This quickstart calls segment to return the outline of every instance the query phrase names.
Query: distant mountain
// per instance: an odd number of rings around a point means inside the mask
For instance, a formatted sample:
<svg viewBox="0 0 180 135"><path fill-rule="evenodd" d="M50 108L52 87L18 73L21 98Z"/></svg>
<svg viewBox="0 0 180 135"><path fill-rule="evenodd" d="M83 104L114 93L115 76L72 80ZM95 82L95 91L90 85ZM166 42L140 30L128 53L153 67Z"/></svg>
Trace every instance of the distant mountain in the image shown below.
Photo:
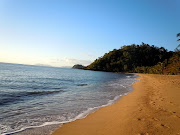
<svg viewBox="0 0 180 135"><path fill-rule="evenodd" d="M71 68L80 69L84 69L85 67L85 66L78 64L75 65Z"/></svg>

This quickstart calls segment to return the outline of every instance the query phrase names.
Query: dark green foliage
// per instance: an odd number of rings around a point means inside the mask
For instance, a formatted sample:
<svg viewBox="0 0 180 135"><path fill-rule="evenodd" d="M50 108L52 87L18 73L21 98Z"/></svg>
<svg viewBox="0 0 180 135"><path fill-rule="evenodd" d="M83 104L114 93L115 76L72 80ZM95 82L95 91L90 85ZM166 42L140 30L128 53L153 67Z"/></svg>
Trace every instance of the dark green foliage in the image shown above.
<svg viewBox="0 0 180 135"><path fill-rule="evenodd" d="M151 46L147 44L142 43L141 45L137 45L133 44L132 45L124 46L117 50L118 49L114 49L114 50L107 53L104 56L97 59L91 64L84 69L101 71L116 72L130 72L147 73L151 73L149 72L155 73L153 72L163 73L164 68L165 64L165 60L167 63L167 60L175 53L171 51L169 52L164 48L162 47L160 48L153 45ZM160 68L157 70L149 68L153 66L157 64L157 68Z"/></svg>
<svg viewBox="0 0 180 135"><path fill-rule="evenodd" d="M165 69L164 72L164 73L169 74L180 74L180 52L176 52L169 60L168 64Z"/></svg>
<svg viewBox="0 0 180 135"><path fill-rule="evenodd" d="M180 74L180 53L174 53L172 57L170 57L167 61L167 59L162 62L157 62L159 63L154 66L150 67L137 67L135 70L136 73L143 73L158 74L166 74L175 75Z"/></svg>
<svg viewBox="0 0 180 135"><path fill-rule="evenodd" d="M78 64L75 65L71 68L79 69L83 69L85 66Z"/></svg>

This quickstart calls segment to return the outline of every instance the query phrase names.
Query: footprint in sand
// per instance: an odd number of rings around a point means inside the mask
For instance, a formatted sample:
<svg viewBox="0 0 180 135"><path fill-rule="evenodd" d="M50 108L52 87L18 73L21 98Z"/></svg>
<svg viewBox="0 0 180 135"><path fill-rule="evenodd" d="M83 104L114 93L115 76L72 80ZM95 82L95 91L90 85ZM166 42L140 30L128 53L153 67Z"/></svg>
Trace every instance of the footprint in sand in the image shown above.
<svg viewBox="0 0 180 135"><path fill-rule="evenodd" d="M165 99L166 98L161 98L160 101L164 101Z"/></svg>
<svg viewBox="0 0 180 135"><path fill-rule="evenodd" d="M172 105L176 105L174 103L170 101L169 103Z"/></svg>
<svg viewBox="0 0 180 135"><path fill-rule="evenodd" d="M145 118L137 118L138 121L145 121Z"/></svg>
<svg viewBox="0 0 180 135"><path fill-rule="evenodd" d="M156 118L152 118L153 120L158 121L158 119Z"/></svg>
<svg viewBox="0 0 180 135"><path fill-rule="evenodd" d="M151 100L150 103L150 104L157 105L154 103L157 103Z"/></svg>
<svg viewBox="0 0 180 135"><path fill-rule="evenodd" d="M178 116L175 111L169 111L170 114L175 117L179 117Z"/></svg>
<svg viewBox="0 0 180 135"><path fill-rule="evenodd" d="M170 127L164 124L161 124L162 127L168 128Z"/></svg>
<svg viewBox="0 0 180 135"><path fill-rule="evenodd" d="M147 133L140 133L137 135L150 135Z"/></svg>
<svg viewBox="0 0 180 135"><path fill-rule="evenodd" d="M141 121L141 118L138 118L138 121Z"/></svg>

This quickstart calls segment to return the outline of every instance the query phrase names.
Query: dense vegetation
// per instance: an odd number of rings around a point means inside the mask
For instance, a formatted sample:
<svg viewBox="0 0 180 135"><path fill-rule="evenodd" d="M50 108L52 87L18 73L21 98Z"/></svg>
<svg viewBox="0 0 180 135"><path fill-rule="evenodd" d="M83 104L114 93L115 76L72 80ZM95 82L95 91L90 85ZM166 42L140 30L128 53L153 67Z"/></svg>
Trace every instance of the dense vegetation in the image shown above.
<svg viewBox="0 0 180 135"><path fill-rule="evenodd" d="M74 65L72 68L78 69L82 69L86 67L85 66L78 64Z"/></svg>
<svg viewBox="0 0 180 135"><path fill-rule="evenodd" d="M140 45L135 45L135 44L124 46L119 49L114 49L114 50L109 52L109 53L104 54L104 56L97 59L92 63L84 69L100 71L115 72L129 72L144 73L148 73L169 74L176 74L180 73L180 52L177 48L176 52L170 51L166 51L168 50L160 46L160 48L153 45L151 46L147 44L143 43Z"/></svg>

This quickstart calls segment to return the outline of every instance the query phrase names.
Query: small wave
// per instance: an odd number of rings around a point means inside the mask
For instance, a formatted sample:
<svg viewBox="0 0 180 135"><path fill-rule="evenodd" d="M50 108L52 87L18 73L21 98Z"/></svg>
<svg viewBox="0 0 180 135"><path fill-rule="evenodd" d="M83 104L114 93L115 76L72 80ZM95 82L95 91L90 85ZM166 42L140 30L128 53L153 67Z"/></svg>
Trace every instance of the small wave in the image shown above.
<svg viewBox="0 0 180 135"><path fill-rule="evenodd" d="M89 114L94 112L100 108L108 106L113 104L118 100L124 95L127 95L129 93L124 93L123 95L119 95L114 97L114 99L108 101L107 104L102 105L100 106L89 108L78 115L73 119L69 120L69 122L75 121L75 120L84 118Z"/></svg>
<svg viewBox="0 0 180 135"><path fill-rule="evenodd" d="M73 79L69 79L55 78L34 78L37 80L44 80L51 81L55 81L68 82L74 82L74 80Z"/></svg>
<svg viewBox="0 0 180 135"><path fill-rule="evenodd" d="M58 121L46 122L38 126L34 126L24 127L16 131L7 133L3 133L2 135L8 135L13 134L24 131L24 130L32 128L44 127L45 126L57 124L63 124L75 121L75 120L84 118L91 113L92 113L99 109L100 108L108 106L113 104L124 95L126 95L129 93L124 93L123 95L119 95L115 97L114 98L114 99L108 101L107 104L95 107L89 108L76 116L76 117L73 118L65 121Z"/></svg>
<svg viewBox="0 0 180 135"><path fill-rule="evenodd" d="M27 88L35 90L37 89L40 90L44 89L42 90L46 90L53 89L51 90L55 89L53 90L58 89L63 89L59 87L52 87L38 86L28 86L30 87L25 87L25 89L29 89Z"/></svg>
<svg viewBox="0 0 180 135"><path fill-rule="evenodd" d="M125 88L127 87L121 84L120 86L124 87Z"/></svg>
<svg viewBox="0 0 180 135"><path fill-rule="evenodd" d="M22 97L35 96L40 96L52 94L63 92L65 91L61 90L56 90L54 91L38 91L24 92L20 92L8 94L9 93L3 94L1 94L0 97L2 97L0 100L0 105L6 105L13 102L13 103L17 101L22 101L25 99Z"/></svg>
<svg viewBox="0 0 180 135"><path fill-rule="evenodd" d="M77 86L87 86L87 84L77 84Z"/></svg>
<svg viewBox="0 0 180 135"><path fill-rule="evenodd" d="M27 84L20 85L18 84L0 84L0 87L5 89L20 90L51 90L49 89L54 90L52 89L56 90L54 89L58 90L63 88L61 87L47 86L43 84L38 85L34 85L30 84L31 85Z"/></svg>
<svg viewBox="0 0 180 135"><path fill-rule="evenodd" d="M57 93L62 92L64 91L60 90L58 91L37 91L31 92L27 92L28 95L45 95Z"/></svg>

